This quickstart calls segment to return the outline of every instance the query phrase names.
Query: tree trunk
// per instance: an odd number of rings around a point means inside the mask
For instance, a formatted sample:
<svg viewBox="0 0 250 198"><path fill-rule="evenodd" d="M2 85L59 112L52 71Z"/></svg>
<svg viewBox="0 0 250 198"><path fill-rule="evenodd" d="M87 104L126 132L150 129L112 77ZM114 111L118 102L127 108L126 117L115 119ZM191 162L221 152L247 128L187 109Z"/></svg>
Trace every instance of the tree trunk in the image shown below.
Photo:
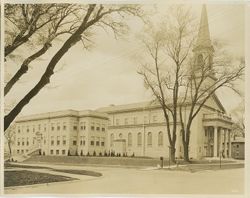
<svg viewBox="0 0 250 198"><path fill-rule="evenodd" d="M170 150L170 156L171 162L175 163L176 162L175 157L175 155L176 151L175 146L171 146L170 148L171 152Z"/></svg>
<svg viewBox="0 0 250 198"><path fill-rule="evenodd" d="M9 155L9 159L11 162L12 157L12 153L11 144L8 140Z"/></svg>
<svg viewBox="0 0 250 198"><path fill-rule="evenodd" d="M184 160L185 162L189 162L190 161L189 158L189 144L187 142L183 142L184 154Z"/></svg>

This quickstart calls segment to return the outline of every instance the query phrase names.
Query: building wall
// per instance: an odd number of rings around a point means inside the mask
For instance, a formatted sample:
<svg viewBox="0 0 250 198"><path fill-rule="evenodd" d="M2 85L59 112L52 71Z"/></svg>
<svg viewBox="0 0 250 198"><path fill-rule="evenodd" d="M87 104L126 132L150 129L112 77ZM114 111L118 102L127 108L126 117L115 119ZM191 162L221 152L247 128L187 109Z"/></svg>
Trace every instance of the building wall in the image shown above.
<svg viewBox="0 0 250 198"><path fill-rule="evenodd" d="M232 155L232 158L239 159L245 159L245 146L244 142L232 142L232 148L231 146L232 153L231 151Z"/></svg>
<svg viewBox="0 0 250 198"><path fill-rule="evenodd" d="M27 119L24 118L16 122L16 128L17 132L16 139L15 151L26 153L30 152L33 148L40 148L43 155L93 155L94 153L97 155L107 152L119 153L121 155L128 155L156 157L169 157L169 143L166 124L162 109L158 106L136 107L130 108L113 106L105 110L80 112L75 111L53 112L46 115L36 115ZM190 158L196 159L206 156L205 148L205 130L203 124L203 115L219 111L219 108L212 99L207 102L206 106L211 106L214 108L202 108L193 121L191 127L191 135L189 147L189 152ZM180 123L178 120L176 143L176 158L184 158ZM191 107L187 107L182 110L184 121L186 123ZM26 140L32 143L22 145ZM172 122L170 115L170 123ZM20 142L18 146L17 142Z"/></svg>
<svg viewBox="0 0 250 198"><path fill-rule="evenodd" d="M93 117L67 116L58 117L54 118L49 116L44 118L35 120L29 119L25 120L25 119L16 122L16 140L13 147L14 154L28 154L34 150L40 149L42 155L85 155L89 152L91 155L95 151L99 154L100 152L104 153L106 144L107 119L97 118ZM91 145L91 138L94 138L94 143L95 144Z"/></svg>

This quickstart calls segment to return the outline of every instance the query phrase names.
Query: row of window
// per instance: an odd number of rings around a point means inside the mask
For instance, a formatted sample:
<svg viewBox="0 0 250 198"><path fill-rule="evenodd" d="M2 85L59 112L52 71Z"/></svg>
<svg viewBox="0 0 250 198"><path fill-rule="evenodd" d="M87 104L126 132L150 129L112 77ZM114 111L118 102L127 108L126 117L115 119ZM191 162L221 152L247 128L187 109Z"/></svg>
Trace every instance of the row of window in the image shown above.
<svg viewBox="0 0 250 198"><path fill-rule="evenodd" d="M55 150L55 154L58 155L60 154L60 150ZM64 155L66 154L66 150L61 150L61 154ZM54 154L54 150L50 150L50 154L53 155Z"/></svg>
<svg viewBox="0 0 250 198"><path fill-rule="evenodd" d="M90 143L91 146L105 146L105 142L103 141L95 141L91 140ZM85 146L85 140L80 140L79 143L79 145L84 146ZM72 143L75 147L77 144L77 140L73 140ZM55 141L53 140L51 140L51 146L54 146L55 145ZM65 139L62 143L62 145L66 145L66 141ZM60 141L57 141L56 144L58 146L60 145Z"/></svg>
<svg viewBox="0 0 250 198"><path fill-rule="evenodd" d="M138 124L138 120L137 117L133 117L132 119L126 118L125 117L123 122L122 123L120 119L116 119L114 124L118 126L121 125L125 124L124 125L134 124ZM155 114L153 117L152 115L152 120L153 122L157 122L157 117ZM149 121L147 116L144 116L144 123L148 123Z"/></svg>
<svg viewBox="0 0 250 198"><path fill-rule="evenodd" d="M25 150L23 149L21 150L17 149L17 154L24 154L25 151L26 153L30 150Z"/></svg>
<svg viewBox="0 0 250 198"><path fill-rule="evenodd" d="M25 145L28 146L30 145L30 141L29 140L31 139L27 138L25 142L25 138L19 139L21 138L18 138L16 144L18 146L22 146L20 145L25 146ZM34 146L36 138L33 137L32 143Z"/></svg>
<svg viewBox="0 0 250 198"><path fill-rule="evenodd" d="M163 146L163 132L159 132L158 135L158 146ZM147 135L147 144L148 146L152 146L152 132L148 132ZM132 133L128 133L127 140L128 146L132 146L133 144L133 142ZM140 131L137 135L137 146L141 146L142 144L142 134ZM110 137L110 146L114 146L114 134L111 134ZM123 138L123 134L121 132L119 135L119 139L122 139Z"/></svg>
<svg viewBox="0 0 250 198"><path fill-rule="evenodd" d="M53 122L51 125L51 131L57 131L55 130L60 131L61 129L63 130L67 130L67 129L66 122L65 124L64 122L62 127L59 122L55 127L55 125ZM101 131L105 131L105 127L103 124L102 127L97 122L96 126L97 125L95 128L95 123L91 123L91 130ZM85 122L83 123L81 123L79 129L82 130L86 130L86 126ZM24 131L24 127L23 125L22 130L20 126L18 128L18 133L21 133L19 132ZM28 125L26 128L26 132L30 133L30 128ZM39 124L37 128L38 131L42 130L41 129L41 124ZM73 128L73 130L78 130L78 126L74 125ZM46 131L47 127L47 126L45 123L44 126L43 130ZM32 131L35 132L35 126L33 126Z"/></svg>

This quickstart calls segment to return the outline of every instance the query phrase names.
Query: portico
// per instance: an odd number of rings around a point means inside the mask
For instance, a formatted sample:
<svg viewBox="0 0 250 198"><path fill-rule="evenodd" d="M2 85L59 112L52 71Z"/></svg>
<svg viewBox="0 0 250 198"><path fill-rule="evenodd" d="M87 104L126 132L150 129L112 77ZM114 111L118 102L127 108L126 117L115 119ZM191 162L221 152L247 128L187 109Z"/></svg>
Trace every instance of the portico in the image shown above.
<svg viewBox="0 0 250 198"><path fill-rule="evenodd" d="M232 122L231 117L224 115L226 114L218 113L215 113L211 114L204 114L203 117L203 123L205 134L204 142L205 152L205 156L208 157L217 157L230 158L231 156L231 130Z"/></svg>

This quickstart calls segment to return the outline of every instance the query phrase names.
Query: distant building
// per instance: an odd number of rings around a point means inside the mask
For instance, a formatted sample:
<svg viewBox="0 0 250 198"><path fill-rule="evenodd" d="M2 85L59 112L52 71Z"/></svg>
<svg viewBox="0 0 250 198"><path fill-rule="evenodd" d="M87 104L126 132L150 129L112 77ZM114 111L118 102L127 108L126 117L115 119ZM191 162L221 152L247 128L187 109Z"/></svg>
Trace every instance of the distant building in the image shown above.
<svg viewBox="0 0 250 198"><path fill-rule="evenodd" d="M239 159L245 159L245 139L242 137L235 137L232 141L232 147L231 145L232 152L231 150L232 156L232 158Z"/></svg>
<svg viewBox="0 0 250 198"><path fill-rule="evenodd" d="M113 153L123 155L128 155L157 157L161 156L168 157L169 151L169 143L167 134L166 125L162 110L159 104L154 102L144 102L124 105L113 105L106 107L100 108L95 111L74 111L72 110L48 113L22 117L16 120L16 133L15 152L18 154L27 154L36 149L40 149L41 154L48 155L95 155L109 153ZM231 157L231 134L232 122L231 117L227 116L224 108L217 96L214 94L205 104L194 120L191 129L191 135L189 151L190 158L199 159L205 157L218 157L221 155L225 157ZM213 49L210 38L206 8L204 5L202 12L199 32L197 41L193 51L197 61L207 61L212 72ZM180 131L180 124L177 128L176 157L183 158L183 152L182 139ZM190 108L188 102L183 110L183 115L188 115ZM211 83L214 79L211 71L211 78L207 83ZM209 57L205 60L204 57Z"/></svg>
<svg viewBox="0 0 250 198"><path fill-rule="evenodd" d="M97 154L101 152L103 153L106 147L106 133L108 120L106 115L102 113L91 111L80 111L68 110L66 111L61 111L22 117L16 121L16 131L15 154L28 154L39 149L42 155L78 155L96 152Z"/></svg>

